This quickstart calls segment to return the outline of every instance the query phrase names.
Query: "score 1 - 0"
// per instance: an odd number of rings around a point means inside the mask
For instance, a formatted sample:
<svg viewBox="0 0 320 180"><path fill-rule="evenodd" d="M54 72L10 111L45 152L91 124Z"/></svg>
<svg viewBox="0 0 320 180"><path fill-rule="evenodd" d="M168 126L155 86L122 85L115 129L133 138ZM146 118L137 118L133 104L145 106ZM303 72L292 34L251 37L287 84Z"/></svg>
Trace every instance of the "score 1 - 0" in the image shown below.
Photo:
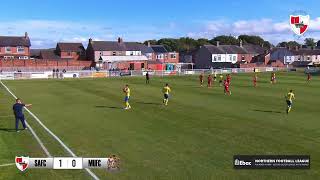
<svg viewBox="0 0 320 180"><path fill-rule="evenodd" d="M82 158L72 157L55 157L53 161L53 169L82 169L83 167L83 165Z"/></svg>

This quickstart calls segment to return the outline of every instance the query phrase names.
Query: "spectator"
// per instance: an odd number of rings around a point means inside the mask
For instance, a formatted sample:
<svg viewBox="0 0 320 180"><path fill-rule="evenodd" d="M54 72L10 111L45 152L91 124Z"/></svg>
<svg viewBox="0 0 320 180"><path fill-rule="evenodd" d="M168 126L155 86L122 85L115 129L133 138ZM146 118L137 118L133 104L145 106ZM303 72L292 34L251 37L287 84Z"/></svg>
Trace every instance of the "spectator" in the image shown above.
<svg viewBox="0 0 320 180"><path fill-rule="evenodd" d="M55 76L55 69L53 69L52 72L53 72L52 75L53 79Z"/></svg>
<svg viewBox="0 0 320 180"><path fill-rule="evenodd" d="M59 78L59 69L56 69L56 78Z"/></svg>
<svg viewBox="0 0 320 180"><path fill-rule="evenodd" d="M60 74L60 79L63 79L63 71L61 71Z"/></svg>

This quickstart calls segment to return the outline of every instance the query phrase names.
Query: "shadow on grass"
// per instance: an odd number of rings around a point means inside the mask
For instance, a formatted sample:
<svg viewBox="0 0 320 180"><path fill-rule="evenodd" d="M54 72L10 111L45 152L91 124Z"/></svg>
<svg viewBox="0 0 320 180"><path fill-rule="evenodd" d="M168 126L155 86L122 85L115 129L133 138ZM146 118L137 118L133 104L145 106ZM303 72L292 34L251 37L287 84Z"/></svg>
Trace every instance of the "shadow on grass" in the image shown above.
<svg viewBox="0 0 320 180"><path fill-rule="evenodd" d="M122 107L108 106L98 105L94 107L99 108L103 108L116 109L123 109L123 107Z"/></svg>
<svg viewBox="0 0 320 180"><path fill-rule="evenodd" d="M11 132L16 132L16 129L12 128L0 128L0 131Z"/></svg>
<svg viewBox="0 0 320 180"><path fill-rule="evenodd" d="M135 102L138 104L152 105L163 105L160 103L146 102Z"/></svg>
<svg viewBox="0 0 320 180"><path fill-rule="evenodd" d="M261 112L272 113L276 113L279 114L283 112L278 111L264 110L259 110L255 109L252 111Z"/></svg>

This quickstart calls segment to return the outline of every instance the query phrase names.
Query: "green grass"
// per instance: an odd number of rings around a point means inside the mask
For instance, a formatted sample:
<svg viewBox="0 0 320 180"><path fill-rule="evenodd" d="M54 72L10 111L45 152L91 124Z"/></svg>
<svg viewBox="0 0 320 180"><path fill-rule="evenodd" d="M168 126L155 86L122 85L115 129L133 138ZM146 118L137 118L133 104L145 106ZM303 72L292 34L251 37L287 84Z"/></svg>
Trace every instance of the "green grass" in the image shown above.
<svg viewBox="0 0 320 180"><path fill-rule="evenodd" d="M105 157L111 154L117 154L121 159L122 170L117 173L109 173L104 170L92 170L103 179L246 179L320 179L320 169L319 92L320 86L319 77L313 77L311 84L305 84L306 76L301 73L277 73L278 84L270 85L269 74L259 74L259 81L257 89L252 87L252 74L241 74L233 75L231 88L232 96L224 96L222 88L214 84L215 88L198 87L198 76L151 78L151 85L145 85L143 78L132 77L122 78L94 79L36 80L4 81L4 83L19 97L27 103L33 103L32 111L79 156L86 157ZM232 158L234 154L307 154L311 155L311 170L234 170ZM32 157L45 156L29 132L25 131L18 134L0 130L0 164L12 162L16 155L28 155ZM0 179L16 179L22 177L28 179L89 179L88 175L82 170L76 171L47 170L43 169L31 169L24 173L18 172L15 166L10 167L0 167ZM29 121L54 156L66 156L67 154L58 143L48 136L34 120L28 116ZM2 87L0 112L2 116L11 115L12 98ZM125 84L129 84L131 89L131 103L132 109L128 111L123 111L123 94L121 89ZM289 89L294 89L296 96L292 111L288 116L285 112L285 103L284 96ZM161 90L166 81L171 85L172 94L168 107L163 107ZM0 128L12 128L14 123L13 117L1 117Z"/></svg>

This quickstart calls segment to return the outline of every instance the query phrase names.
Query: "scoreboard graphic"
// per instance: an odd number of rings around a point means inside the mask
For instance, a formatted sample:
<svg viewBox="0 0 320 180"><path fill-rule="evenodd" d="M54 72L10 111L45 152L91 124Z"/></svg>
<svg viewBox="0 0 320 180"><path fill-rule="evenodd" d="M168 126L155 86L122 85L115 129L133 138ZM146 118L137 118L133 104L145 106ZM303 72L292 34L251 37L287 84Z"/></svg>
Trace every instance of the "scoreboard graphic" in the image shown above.
<svg viewBox="0 0 320 180"><path fill-rule="evenodd" d="M45 169L55 169L60 170L58 169L65 170L69 169L72 170L76 170L88 168L100 168L110 170L108 171L120 170L120 160L117 156L113 155L107 158L93 158L71 157L59 157L39 158L35 158L20 156L15 158L15 162L17 167L20 171L24 171L30 168L30 169L34 168Z"/></svg>

